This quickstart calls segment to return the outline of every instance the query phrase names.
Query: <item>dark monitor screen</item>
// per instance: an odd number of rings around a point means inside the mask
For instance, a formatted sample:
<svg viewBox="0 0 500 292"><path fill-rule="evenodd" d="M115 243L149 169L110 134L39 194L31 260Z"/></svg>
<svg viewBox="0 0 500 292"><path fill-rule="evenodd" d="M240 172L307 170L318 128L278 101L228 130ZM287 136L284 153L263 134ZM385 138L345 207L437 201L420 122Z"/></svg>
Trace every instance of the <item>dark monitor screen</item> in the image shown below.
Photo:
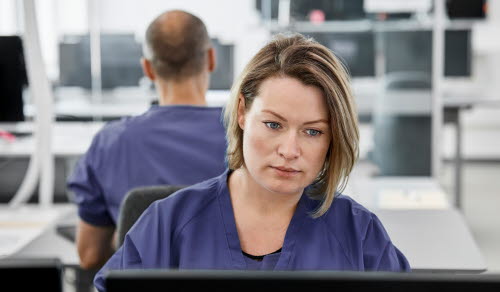
<svg viewBox="0 0 500 292"><path fill-rule="evenodd" d="M210 76L210 80L209 89L219 90L223 90L230 89L232 85L233 81L234 67L234 45L228 44L222 44L217 38L212 38L212 44L216 52L216 67L214 71Z"/></svg>
<svg viewBox="0 0 500 292"><path fill-rule="evenodd" d="M450 77L467 77L471 76L472 70L472 49L471 30L449 30L445 32L445 76Z"/></svg>
<svg viewBox="0 0 500 292"><path fill-rule="evenodd" d="M311 37L320 43L331 49L343 62L352 77L371 77L375 76L375 56L374 35L370 30L366 32L332 33L328 32L306 33L306 35Z"/></svg>
<svg viewBox="0 0 500 292"><path fill-rule="evenodd" d="M11 122L22 121L24 120L23 101L23 89L26 84L27 86L27 78L25 66L22 41L19 36L0 36L0 122Z"/></svg>
<svg viewBox="0 0 500 292"><path fill-rule="evenodd" d="M1 291L41 291L62 292L63 290L62 263L57 259L22 258L18 259L0 259Z"/></svg>
<svg viewBox="0 0 500 292"><path fill-rule="evenodd" d="M319 10L323 12L325 21L361 19L367 17L363 7L363 0L294 0L290 2L290 15L293 20L300 21L309 21L309 18L312 11ZM278 0L256 0L256 8L264 18L266 9L269 11L271 19L276 20L278 17L280 1ZM268 7L264 7L264 5L268 5Z"/></svg>
<svg viewBox="0 0 500 292"><path fill-rule="evenodd" d="M420 31L401 31L383 32L383 39L384 51L386 58L386 72L432 72L432 32L427 30ZM445 77L467 77L471 76L472 51L471 46L471 30L446 30L445 33L444 71Z"/></svg>
<svg viewBox="0 0 500 292"><path fill-rule="evenodd" d="M291 0L290 12L292 19L300 21L309 21L310 19L311 12L315 11L321 11L324 15L325 21L346 20L362 19L366 17L366 14L363 7L363 0Z"/></svg>
<svg viewBox="0 0 500 292"><path fill-rule="evenodd" d="M425 292L437 291L441 292L448 291L500 291L500 276L483 276L477 275L473 276L457 275L374 272L347 272L325 271L226 271L180 270L176 271L162 270L123 270L121 271L110 271L105 278L105 284L108 292L150 291L149 292L183 289L182 291L250 291L386 291L402 291L409 292L414 291Z"/></svg>
<svg viewBox="0 0 500 292"><path fill-rule="evenodd" d="M449 19L482 19L486 18L487 10L487 0L446 0L446 9Z"/></svg>
<svg viewBox="0 0 500 292"><path fill-rule="evenodd" d="M134 35L130 34L102 34L100 39L101 55L101 80L103 89L107 89L125 86L138 86L140 80L143 76L140 60L142 56L142 48L140 43L136 41ZM60 74L59 85L64 86L77 86L89 89L91 84L90 39L88 35L70 35L64 37L59 46L59 64Z"/></svg>
<svg viewBox="0 0 500 292"><path fill-rule="evenodd" d="M109 89L124 86L139 86L139 80L144 76L140 63L142 55L142 45L136 41L132 34L101 34L101 65L102 89ZM90 40L88 35L80 36L71 35L73 36L65 36L59 45L60 67L60 86L77 86L89 89L91 88L90 45ZM229 89L233 83L234 46L220 43L217 39L211 39L216 50L217 66L210 79L210 89Z"/></svg>

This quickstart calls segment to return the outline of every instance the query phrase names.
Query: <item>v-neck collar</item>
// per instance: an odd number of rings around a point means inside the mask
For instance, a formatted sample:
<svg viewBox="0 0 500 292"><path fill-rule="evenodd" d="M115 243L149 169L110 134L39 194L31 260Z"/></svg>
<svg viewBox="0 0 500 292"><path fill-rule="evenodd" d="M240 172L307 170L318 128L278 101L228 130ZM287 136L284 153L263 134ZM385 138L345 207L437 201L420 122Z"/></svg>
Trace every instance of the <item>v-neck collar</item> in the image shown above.
<svg viewBox="0 0 500 292"><path fill-rule="evenodd" d="M221 213L227 241L232 269L245 270L248 268L244 256L241 251L241 246L236 226L234 211L231 200L228 185L228 177L232 171L228 170L221 177L221 179L218 194L218 199L221 209ZM292 257L298 235L301 228L308 216L309 211L307 202L308 200L307 196L303 193L300 198L296 209L285 234L284 242L282 248L279 258L273 270L288 270L290 261ZM262 267L267 267L266 262L266 257L264 257Z"/></svg>

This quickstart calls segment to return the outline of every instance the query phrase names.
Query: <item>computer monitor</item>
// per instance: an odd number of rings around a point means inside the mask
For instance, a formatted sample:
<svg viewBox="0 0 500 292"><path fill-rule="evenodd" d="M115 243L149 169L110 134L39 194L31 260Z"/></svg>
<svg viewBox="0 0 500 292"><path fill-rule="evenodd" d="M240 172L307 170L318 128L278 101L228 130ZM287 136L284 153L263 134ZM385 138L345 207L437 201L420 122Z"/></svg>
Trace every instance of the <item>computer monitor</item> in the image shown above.
<svg viewBox="0 0 500 292"><path fill-rule="evenodd" d="M446 10L447 14L450 19L474 19L478 20L485 19L487 14L487 0L446 0Z"/></svg>
<svg viewBox="0 0 500 292"><path fill-rule="evenodd" d="M292 20L299 21L309 21L310 13L314 10L321 10L324 15L325 21L348 20L362 19L366 17L366 14L363 8L363 0L294 0L290 2L290 15ZM278 19L280 0L256 0L256 8L264 19L266 17L265 12L267 10L272 21ZM264 7L267 3L268 7Z"/></svg>
<svg viewBox="0 0 500 292"><path fill-rule="evenodd" d="M49 258L45 259L39 258L9 258L0 260L0 272L1 278L0 285L2 291L40 291L63 292L63 272L62 263L57 259L53 259Z"/></svg>
<svg viewBox="0 0 500 292"><path fill-rule="evenodd" d="M22 41L19 36L0 36L0 122L13 122L22 121L25 119L23 107L24 106L23 97L23 89L27 84L27 76L25 66Z"/></svg>
<svg viewBox="0 0 500 292"><path fill-rule="evenodd" d="M269 20L269 16L271 20L275 20L278 18L279 2L281 0L256 0L255 2L255 6L256 10L260 13L261 17L266 20ZM265 14L268 13L267 15Z"/></svg>
<svg viewBox="0 0 500 292"><path fill-rule="evenodd" d="M100 38L101 58L101 84L103 89L110 89L118 87L129 87L139 86L139 82L143 75L140 60L142 56L142 48L140 43L136 41L133 34L101 34ZM64 36L59 45L59 86L76 86L88 89L91 89L91 80L90 39L88 35L70 35Z"/></svg>
<svg viewBox="0 0 500 292"><path fill-rule="evenodd" d="M352 77L371 77L375 76L375 54L374 35L371 31L364 32L351 32L347 33L329 32L304 33L306 35L313 38L320 43L331 49L341 60L347 68Z"/></svg>
<svg viewBox="0 0 500 292"><path fill-rule="evenodd" d="M472 49L471 30L449 30L445 32L445 73L444 71L445 77L470 77L472 73Z"/></svg>
<svg viewBox="0 0 500 292"><path fill-rule="evenodd" d="M500 277L492 275L461 275L373 272L318 271L237 271L203 270L122 270L120 271L109 271L105 278L105 284L108 292L119 292L146 291L152 292L182 289L182 291L238 291L242 290L251 291L361 291L401 291L410 292L414 291L439 292L478 291L487 292L500 291Z"/></svg>
<svg viewBox="0 0 500 292"><path fill-rule="evenodd" d="M231 88L233 82L234 68L234 45L230 44L224 44L220 42L217 38L211 38L212 44L216 52L216 67L214 71L211 75L210 80L209 89L216 90L227 90Z"/></svg>
<svg viewBox="0 0 500 292"><path fill-rule="evenodd" d="M144 75L140 63L142 52L141 44L137 42L132 34L101 34L101 76L103 89L111 89L116 87L139 86L139 81ZM90 46L89 35L70 35L64 37L62 42L59 44L60 68L60 86L76 86L88 89L91 89ZM221 43L218 39L213 38L212 43L216 50L217 64L215 71L212 73L210 81L210 89L229 89L233 83L234 65L234 45Z"/></svg>
<svg viewBox="0 0 500 292"><path fill-rule="evenodd" d="M420 30L418 31L392 31L383 33L383 40L386 63L385 64L387 73L398 72L432 72L432 31L428 30ZM445 37L444 70L445 77L471 77L472 52L471 43L471 30L445 30Z"/></svg>
<svg viewBox="0 0 500 292"><path fill-rule="evenodd" d="M291 18L297 21L309 21L310 19L311 12L316 11L323 11L325 21L350 20L362 19L366 17L366 14L363 7L363 0L292 0L290 6L290 10Z"/></svg>

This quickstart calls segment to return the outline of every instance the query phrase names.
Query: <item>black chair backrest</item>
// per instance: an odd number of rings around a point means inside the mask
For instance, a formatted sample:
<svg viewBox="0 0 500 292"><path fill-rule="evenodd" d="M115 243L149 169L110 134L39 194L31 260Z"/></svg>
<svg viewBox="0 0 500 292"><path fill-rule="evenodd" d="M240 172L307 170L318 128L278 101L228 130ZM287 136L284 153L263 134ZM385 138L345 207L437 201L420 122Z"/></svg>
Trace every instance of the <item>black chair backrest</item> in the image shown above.
<svg viewBox="0 0 500 292"><path fill-rule="evenodd" d="M117 248L119 248L123 243L126 234L142 214L150 205L152 203L157 200L162 199L179 190L187 186L173 185L158 185L154 186L142 187L132 189L127 193L123 202L120 208L119 218L117 224Z"/></svg>

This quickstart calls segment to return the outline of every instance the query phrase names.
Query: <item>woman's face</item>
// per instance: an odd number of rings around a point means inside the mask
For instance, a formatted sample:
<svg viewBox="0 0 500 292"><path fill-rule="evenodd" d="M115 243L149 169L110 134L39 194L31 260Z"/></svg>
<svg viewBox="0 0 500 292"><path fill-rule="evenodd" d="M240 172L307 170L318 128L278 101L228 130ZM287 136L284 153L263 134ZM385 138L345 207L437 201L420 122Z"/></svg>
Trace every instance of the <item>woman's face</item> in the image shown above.
<svg viewBox="0 0 500 292"><path fill-rule="evenodd" d="M307 86L297 79L289 77L273 77L264 81L260 87L259 94L254 100L249 110L245 112L243 102L240 101L238 122L243 131L243 153L246 169L254 181L259 185L272 192L287 194L293 194L302 193L303 189L315 180L323 166L330 143L331 138L327 106L322 91L318 88L311 86Z"/></svg>

